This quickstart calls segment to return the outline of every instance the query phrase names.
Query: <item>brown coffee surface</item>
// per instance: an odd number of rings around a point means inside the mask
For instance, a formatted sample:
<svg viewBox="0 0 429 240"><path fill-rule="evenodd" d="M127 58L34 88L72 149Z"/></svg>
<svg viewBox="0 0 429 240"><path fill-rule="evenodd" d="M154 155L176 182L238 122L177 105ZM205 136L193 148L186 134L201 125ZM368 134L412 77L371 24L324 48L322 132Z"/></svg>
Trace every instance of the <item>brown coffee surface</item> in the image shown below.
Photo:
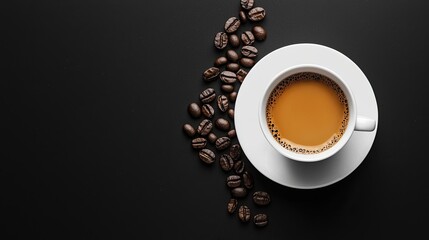
<svg viewBox="0 0 429 240"><path fill-rule="evenodd" d="M346 96L339 86L331 79L323 75L310 72L302 72L290 76L279 83L272 92L269 97L266 108L266 112L267 122L270 130L275 139L285 148L298 153L307 154L312 154L321 152L326 150L333 146L341 137L344 133L348 123L349 115L348 104Z"/></svg>

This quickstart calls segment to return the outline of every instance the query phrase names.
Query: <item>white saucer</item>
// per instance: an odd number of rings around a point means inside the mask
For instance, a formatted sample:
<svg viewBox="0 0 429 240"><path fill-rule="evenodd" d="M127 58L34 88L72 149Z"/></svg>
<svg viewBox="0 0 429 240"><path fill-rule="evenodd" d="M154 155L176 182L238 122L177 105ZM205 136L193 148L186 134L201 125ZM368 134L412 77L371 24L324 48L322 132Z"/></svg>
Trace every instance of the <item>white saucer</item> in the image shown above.
<svg viewBox="0 0 429 240"><path fill-rule="evenodd" d="M268 178L282 185L295 188L304 189L320 188L334 183L344 178L357 168L367 155L375 139L377 128L371 132L354 132L347 144L335 155L322 161L310 163L299 162L286 158L275 150L264 137L258 121L258 110L259 102L263 95L263 91L276 74L282 70L295 65L306 64L316 64L331 69L344 78L352 90L357 104L357 114L375 119L378 124L378 112L376 99L372 87L364 74L357 65L344 55L336 50L324 46L313 44L297 44L284 47L274 51L262 58L251 70L240 87L235 106L235 124L237 136L244 152L252 164L263 174Z"/></svg>

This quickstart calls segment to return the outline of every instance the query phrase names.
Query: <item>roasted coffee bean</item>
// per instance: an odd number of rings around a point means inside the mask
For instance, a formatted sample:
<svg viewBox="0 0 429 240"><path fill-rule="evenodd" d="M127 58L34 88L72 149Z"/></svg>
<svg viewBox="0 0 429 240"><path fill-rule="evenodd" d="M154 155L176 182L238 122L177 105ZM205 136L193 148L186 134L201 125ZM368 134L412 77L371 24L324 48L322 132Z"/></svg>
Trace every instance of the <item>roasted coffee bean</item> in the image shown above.
<svg viewBox="0 0 429 240"><path fill-rule="evenodd" d="M244 45L250 45L254 43L255 39L253 33L250 31L245 31L245 32L241 34L241 39Z"/></svg>
<svg viewBox="0 0 429 240"><path fill-rule="evenodd" d="M231 188L236 188L240 186L241 182L241 177L238 175L230 175L232 176L228 176L226 181L226 185Z"/></svg>
<svg viewBox="0 0 429 240"><path fill-rule="evenodd" d="M192 140L192 147L195 149L201 149L205 147L207 143L207 140L204 138L199 137L201 138L196 138Z"/></svg>
<svg viewBox="0 0 429 240"><path fill-rule="evenodd" d="M227 208L227 212L230 214L234 213L234 212L236 209L238 202L236 199L231 199L228 201Z"/></svg>
<svg viewBox="0 0 429 240"><path fill-rule="evenodd" d="M211 121L207 119L204 119L199 125L197 129L197 131L201 136L205 136L209 134L212 129L213 125Z"/></svg>
<svg viewBox="0 0 429 240"><path fill-rule="evenodd" d="M223 131L228 131L230 129L230 125L231 126L229 121L223 118L218 118L215 122L215 126L219 129Z"/></svg>
<svg viewBox="0 0 429 240"><path fill-rule="evenodd" d="M231 102L235 102L237 97L237 92L233 92L229 94L229 98Z"/></svg>
<svg viewBox="0 0 429 240"><path fill-rule="evenodd" d="M233 160L235 161L239 159L241 155L241 148L239 144L235 144L231 146L230 151L229 153Z"/></svg>
<svg viewBox="0 0 429 240"><path fill-rule="evenodd" d="M215 60L214 65L218 67L223 65L227 63L228 61L226 57L222 56L220 57L219 57Z"/></svg>
<svg viewBox="0 0 429 240"><path fill-rule="evenodd" d="M240 65L236 63L229 63L226 67L227 70L232 72L236 72L240 69Z"/></svg>
<svg viewBox="0 0 429 240"><path fill-rule="evenodd" d="M215 146L217 150L223 150L229 147L231 142L230 138L226 137L221 137L217 139L215 143Z"/></svg>
<svg viewBox="0 0 429 240"><path fill-rule="evenodd" d="M208 103L214 100L216 96L216 94L213 88L207 88L207 89L201 92L199 96L200 100L204 103Z"/></svg>
<svg viewBox="0 0 429 240"><path fill-rule="evenodd" d="M270 202L271 201L270 196L267 192L259 191L255 191L253 195L253 200L255 204L262 206L268 205Z"/></svg>
<svg viewBox="0 0 429 240"><path fill-rule="evenodd" d="M219 74L220 72L219 68L215 67L212 67L208 68L208 69L204 71L203 76L204 80L207 81L211 81L215 79Z"/></svg>
<svg viewBox="0 0 429 240"><path fill-rule="evenodd" d="M242 176L243 182L245 187L249 189L253 188L254 184L253 178L251 174L249 172L245 171Z"/></svg>
<svg viewBox="0 0 429 240"><path fill-rule="evenodd" d="M237 76L234 72L228 71L224 71L220 73L220 78L223 83L228 84L232 84L237 81Z"/></svg>
<svg viewBox="0 0 429 240"><path fill-rule="evenodd" d="M211 131L207 137L209 142L214 143L216 142L217 138L217 136L213 133Z"/></svg>
<svg viewBox="0 0 429 240"><path fill-rule="evenodd" d="M212 164L215 160L215 156L214 152L209 149L201 149L199 153L199 157L204 163L208 164Z"/></svg>
<svg viewBox="0 0 429 240"><path fill-rule="evenodd" d="M239 59L239 55L233 50L228 50L226 54L227 59L231 61L232 62L237 62Z"/></svg>
<svg viewBox="0 0 429 240"><path fill-rule="evenodd" d="M254 4L254 0L241 0L241 4L242 8L248 10L252 8Z"/></svg>
<svg viewBox="0 0 429 240"><path fill-rule="evenodd" d="M227 97L223 95L219 95L217 99L217 105L219 109L223 112L227 111L229 104L229 102Z"/></svg>
<svg viewBox="0 0 429 240"><path fill-rule="evenodd" d="M201 115L201 110L200 106L196 103L192 103L190 104L189 104L188 108L188 112L191 116L195 118L199 118Z"/></svg>
<svg viewBox="0 0 429 240"><path fill-rule="evenodd" d="M245 168L244 163L245 162L240 160L236 162L235 161L234 167L234 171L238 174L244 173L243 172Z"/></svg>
<svg viewBox="0 0 429 240"><path fill-rule="evenodd" d="M247 189L242 187L236 187L231 190L231 195L236 198L242 198L246 197L247 193Z"/></svg>
<svg viewBox="0 0 429 240"><path fill-rule="evenodd" d="M233 119L234 119L234 109L230 108L231 109L228 109L227 113L230 118Z"/></svg>
<svg viewBox="0 0 429 240"><path fill-rule="evenodd" d="M260 21L264 19L266 14L265 9L261 7L256 7L252 9L248 12L248 19L250 19L252 21Z"/></svg>
<svg viewBox="0 0 429 240"><path fill-rule="evenodd" d="M239 17L242 24L245 24L247 22L247 18L245 12L241 10L239 13Z"/></svg>
<svg viewBox="0 0 429 240"><path fill-rule="evenodd" d="M249 221L251 217L251 213L249 207L245 206L247 205L243 205L239 207L238 214L238 218L239 218L241 222L247 222Z"/></svg>
<svg viewBox="0 0 429 240"><path fill-rule="evenodd" d="M239 81L240 82L242 83L247 75L247 72L245 70L241 69L239 69L236 74L236 76Z"/></svg>
<svg viewBox="0 0 429 240"><path fill-rule="evenodd" d="M228 37L226 33L224 32L218 32L215 36L214 40L214 44L217 49L223 49L227 46L228 42Z"/></svg>
<svg viewBox="0 0 429 240"><path fill-rule="evenodd" d="M254 26L252 29L252 33L253 33L256 40L261 41L265 40L267 36L266 30L261 26Z"/></svg>
<svg viewBox="0 0 429 240"><path fill-rule="evenodd" d="M204 104L202 107L202 114L207 118L211 118L213 117L215 112L213 107L209 104Z"/></svg>
<svg viewBox="0 0 429 240"><path fill-rule="evenodd" d="M228 131L227 136L230 138L235 138L236 137L236 133L235 129L231 129L233 130Z"/></svg>
<svg viewBox="0 0 429 240"><path fill-rule="evenodd" d="M226 22L224 26L225 31L228 33L232 33L236 31L240 26L240 20L235 17L230 17Z"/></svg>
<svg viewBox="0 0 429 240"><path fill-rule="evenodd" d="M268 218L266 214L257 214L256 216L255 214L253 221L255 225L259 227L263 227L267 225L268 223Z"/></svg>
<svg viewBox="0 0 429 240"><path fill-rule="evenodd" d="M229 41L230 45L234 48L238 47L240 45L240 41L239 37L235 34L231 34L230 36L229 34Z"/></svg>
<svg viewBox="0 0 429 240"><path fill-rule="evenodd" d="M183 130L189 137L193 137L196 133L196 129L195 131L194 127L189 124L184 124L183 126Z"/></svg>
<svg viewBox="0 0 429 240"><path fill-rule="evenodd" d="M243 57L245 58L241 58L240 61L240 65L244 66L242 67L250 68L254 66L255 62L255 60L252 60L254 59Z"/></svg>
<svg viewBox="0 0 429 240"><path fill-rule="evenodd" d="M224 84L221 86L221 90L227 93L229 93L233 91L234 91L234 86L229 84Z"/></svg>
<svg viewBox="0 0 429 240"><path fill-rule="evenodd" d="M253 46L243 46L241 50L242 55L246 57L253 58L257 56L258 52L257 48L256 48Z"/></svg>
<svg viewBox="0 0 429 240"><path fill-rule="evenodd" d="M230 171L233 167L234 163L232 158L227 154L222 154L219 159L219 163L221 168L225 171Z"/></svg>

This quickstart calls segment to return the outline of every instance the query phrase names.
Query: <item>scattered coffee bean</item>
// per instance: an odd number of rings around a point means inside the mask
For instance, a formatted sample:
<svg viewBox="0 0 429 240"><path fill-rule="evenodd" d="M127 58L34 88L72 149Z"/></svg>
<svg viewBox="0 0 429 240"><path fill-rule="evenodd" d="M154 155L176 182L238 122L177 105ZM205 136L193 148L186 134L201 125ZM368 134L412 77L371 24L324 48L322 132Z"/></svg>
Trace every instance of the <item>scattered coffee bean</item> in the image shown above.
<svg viewBox="0 0 429 240"><path fill-rule="evenodd" d="M208 68L208 69L204 71L203 76L204 80L207 81L211 81L215 79L215 77L217 77L218 76L220 72L219 68L215 67L212 67Z"/></svg>
<svg viewBox="0 0 429 240"><path fill-rule="evenodd" d="M250 45L254 43L255 39L253 33L250 31L245 31L245 32L241 34L241 39L243 43L243 44L248 45Z"/></svg>
<svg viewBox="0 0 429 240"><path fill-rule="evenodd" d="M228 109L227 113L230 118L233 119L234 119L234 109L230 108L231 109Z"/></svg>
<svg viewBox="0 0 429 240"><path fill-rule="evenodd" d="M226 22L224 26L225 31L228 33L232 33L236 31L240 26L240 20L235 17L230 17Z"/></svg>
<svg viewBox="0 0 429 240"><path fill-rule="evenodd" d="M241 0L241 4L242 8L248 10L252 8L254 4L254 0Z"/></svg>
<svg viewBox="0 0 429 240"><path fill-rule="evenodd" d="M215 112L213 107L209 104L204 104L202 107L202 114L207 118L211 118L213 117Z"/></svg>
<svg viewBox="0 0 429 240"><path fill-rule="evenodd" d="M212 129L213 125L211 121L207 119L204 119L199 125L197 129L197 131L201 136L205 136L209 134Z"/></svg>
<svg viewBox="0 0 429 240"><path fill-rule="evenodd" d="M230 129L230 125L231 126L229 121L223 118L218 118L215 122L215 126L219 129L223 131L228 131Z"/></svg>
<svg viewBox="0 0 429 240"><path fill-rule="evenodd" d="M242 198L246 197L247 193L247 189L242 187L236 187L231 190L231 195L235 198Z"/></svg>
<svg viewBox="0 0 429 240"><path fill-rule="evenodd" d="M234 91L234 86L229 84L224 84L221 86L221 90L227 93L229 93L233 91Z"/></svg>
<svg viewBox="0 0 429 240"><path fill-rule="evenodd" d="M214 40L214 44L217 49L223 49L227 46L228 42L228 37L226 33L224 32L218 32L215 36Z"/></svg>
<svg viewBox="0 0 429 240"><path fill-rule="evenodd" d="M199 96L200 100L204 103L208 103L214 100L216 96L215 92L213 88L207 88L207 89L201 92Z"/></svg>
<svg viewBox="0 0 429 240"><path fill-rule="evenodd" d="M204 163L208 164L212 164L215 160L215 156L214 152L209 149L201 149L199 153L199 157Z"/></svg>
<svg viewBox="0 0 429 240"><path fill-rule="evenodd" d="M183 126L183 130L186 134L187 135L190 137L192 137L196 134L196 130L189 124L184 124Z"/></svg>
<svg viewBox="0 0 429 240"><path fill-rule="evenodd" d="M239 13L239 17L242 24L245 24L247 22L247 18L245 12L241 10Z"/></svg>
<svg viewBox="0 0 429 240"><path fill-rule="evenodd" d="M236 133L235 129L233 129L231 130L227 133L227 136L230 138L235 138L236 137Z"/></svg>
<svg viewBox="0 0 429 240"><path fill-rule="evenodd" d="M205 147L207 143L207 140L204 138L199 137L201 138L196 138L192 140L192 147L195 149L201 149Z"/></svg>
<svg viewBox="0 0 429 240"><path fill-rule="evenodd" d="M239 144L235 144L231 146L230 151L229 153L233 160L235 161L239 159L241 155L241 148Z"/></svg>
<svg viewBox="0 0 429 240"><path fill-rule="evenodd" d="M241 69L239 69L236 74L237 79L242 83L247 75L247 72L245 70Z"/></svg>
<svg viewBox="0 0 429 240"><path fill-rule="evenodd" d="M254 66L255 62L255 60L252 60L254 59L243 57L245 58L241 58L240 61L240 65L244 66L242 67L250 68Z"/></svg>
<svg viewBox="0 0 429 240"><path fill-rule="evenodd" d="M219 57L215 60L214 65L218 67L223 65L227 63L228 61L226 57L222 56L220 57Z"/></svg>
<svg viewBox="0 0 429 240"><path fill-rule="evenodd" d="M217 150L223 150L229 147L231 142L230 138L226 137L221 137L217 139L215 143L215 146Z"/></svg>
<svg viewBox="0 0 429 240"><path fill-rule="evenodd" d="M230 36L229 34L229 41L230 45L234 48L238 47L240 45L240 41L239 37L235 34L231 34Z"/></svg>
<svg viewBox="0 0 429 240"><path fill-rule="evenodd" d="M247 189L249 189L253 188L254 184L253 178L251 174L247 171L245 171L242 176L244 185Z"/></svg>
<svg viewBox="0 0 429 240"><path fill-rule="evenodd" d="M262 26L254 26L252 29L252 33L253 33L256 40L261 41L265 40L267 35L267 34L265 30Z"/></svg>
<svg viewBox="0 0 429 240"><path fill-rule="evenodd" d="M223 95L219 95L217 99L217 105L219 109L223 112L227 111L229 104L229 102L227 97Z"/></svg>
<svg viewBox="0 0 429 240"><path fill-rule="evenodd" d="M238 161L234 164L234 171L238 174L244 173L243 172L245 168L244 163L245 162L240 160Z"/></svg>
<svg viewBox="0 0 429 240"><path fill-rule="evenodd" d="M251 215L249 207L245 206L247 205L243 205L239 207L238 213L238 217L240 220L240 221L244 222L248 222L250 219Z"/></svg>
<svg viewBox="0 0 429 240"><path fill-rule="evenodd" d="M200 106L196 103L192 103L190 104L189 104L188 108L188 112L191 116L195 118L199 118L201 115L201 110Z"/></svg>
<svg viewBox="0 0 429 240"><path fill-rule="evenodd" d="M237 92L233 92L229 94L229 98L231 102L235 102L237 97Z"/></svg>
<svg viewBox="0 0 429 240"><path fill-rule="evenodd" d="M266 214L257 214L256 216L255 214L253 221L255 225L259 227L263 227L267 225L268 223L268 218Z"/></svg>
<svg viewBox="0 0 429 240"><path fill-rule="evenodd" d="M234 72L228 71L224 71L220 73L220 78L223 83L228 84L232 84L237 81L237 76Z"/></svg>
<svg viewBox="0 0 429 240"><path fill-rule="evenodd" d="M228 50L226 54L227 59L231 61L232 62L237 62L239 59L239 55L233 50Z"/></svg>
<svg viewBox="0 0 429 240"><path fill-rule="evenodd" d="M240 65L236 63L229 63L226 67L227 70L232 72L236 72L240 69Z"/></svg>
<svg viewBox="0 0 429 240"><path fill-rule="evenodd" d="M226 181L226 185L231 188L236 188L240 186L241 182L241 177L238 175L230 175L232 176L228 176Z"/></svg>
<svg viewBox="0 0 429 240"><path fill-rule="evenodd" d="M262 206L268 205L270 202L271 201L270 196L267 192L259 191L255 191L253 195L253 200L255 204Z"/></svg>
<svg viewBox="0 0 429 240"><path fill-rule="evenodd" d="M250 19L252 21L260 21L264 19L266 14L265 9L261 7L256 7L252 9L248 12L248 19Z"/></svg>
<svg viewBox="0 0 429 240"><path fill-rule="evenodd" d="M207 137L209 142L214 143L216 142L217 138L217 136L213 133L211 131Z"/></svg>
<svg viewBox="0 0 429 240"><path fill-rule="evenodd" d="M246 57L253 58L257 56L258 52L257 48L256 48L253 46L243 46L241 50L242 55Z"/></svg>
<svg viewBox="0 0 429 240"><path fill-rule="evenodd" d="M235 213L233 212L235 211L238 204L238 201L235 199L230 199L228 202L227 206L227 210L229 214Z"/></svg>
<svg viewBox="0 0 429 240"><path fill-rule="evenodd" d="M227 154L222 154L219 159L219 162L221 169L227 172L231 170L233 167L234 163L232 158Z"/></svg>

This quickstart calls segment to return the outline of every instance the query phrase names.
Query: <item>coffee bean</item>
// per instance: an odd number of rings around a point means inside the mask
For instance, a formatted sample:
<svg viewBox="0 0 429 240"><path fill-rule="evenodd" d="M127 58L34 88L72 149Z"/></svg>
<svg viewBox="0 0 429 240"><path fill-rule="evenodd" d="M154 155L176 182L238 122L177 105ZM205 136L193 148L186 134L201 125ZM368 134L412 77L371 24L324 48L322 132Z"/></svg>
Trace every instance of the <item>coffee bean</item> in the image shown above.
<svg viewBox="0 0 429 240"><path fill-rule="evenodd" d="M249 172L245 171L242 176L243 180L244 186L249 189L253 188L254 184L253 178L251 174Z"/></svg>
<svg viewBox="0 0 429 240"><path fill-rule="evenodd" d="M223 170L227 172L231 170L233 167L234 163L232 158L227 154L222 154L219 159L219 162L222 169Z"/></svg>
<svg viewBox="0 0 429 240"><path fill-rule="evenodd" d="M231 109L228 109L227 113L230 118L233 119L234 119L234 109L230 108Z"/></svg>
<svg viewBox="0 0 429 240"><path fill-rule="evenodd" d="M221 86L221 90L227 93L229 93L233 91L234 91L234 86L229 84L224 84Z"/></svg>
<svg viewBox="0 0 429 240"><path fill-rule="evenodd" d="M245 31L245 32L241 34L241 39L244 45L250 45L254 43L255 39L253 33L250 31Z"/></svg>
<svg viewBox="0 0 429 240"><path fill-rule="evenodd" d="M213 133L211 131L207 137L209 142L214 143L215 143L216 139L217 141L217 136Z"/></svg>
<svg viewBox="0 0 429 240"><path fill-rule="evenodd" d="M183 126L183 130L189 137L193 137L196 133L196 130L189 124L184 124Z"/></svg>
<svg viewBox="0 0 429 240"><path fill-rule="evenodd" d="M229 41L230 45L234 48L238 47L240 45L240 41L239 37L235 34L231 34L230 36L229 34Z"/></svg>
<svg viewBox="0 0 429 240"><path fill-rule="evenodd" d="M247 72L245 70L241 69L239 69L236 74L237 79L242 83L247 75Z"/></svg>
<svg viewBox="0 0 429 240"><path fill-rule="evenodd" d="M226 131L230 129L230 122L227 120L223 118L218 118L215 122L215 126L219 129L223 131Z"/></svg>
<svg viewBox="0 0 429 240"><path fill-rule="evenodd" d="M224 26L225 31L228 33L232 33L236 31L240 26L240 20L235 17L230 17L226 22Z"/></svg>
<svg viewBox="0 0 429 240"><path fill-rule="evenodd" d="M243 172L245 168L244 163L245 162L240 160L238 161L234 164L234 171L238 174L244 173Z"/></svg>
<svg viewBox="0 0 429 240"><path fill-rule="evenodd" d="M229 98L231 102L235 102L237 97L237 92L233 92L229 94Z"/></svg>
<svg viewBox="0 0 429 240"><path fill-rule="evenodd" d="M220 73L220 78L223 83L228 84L232 84L237 81L237 76L234 72L228 71L224 71Z"/></svg>
<svg viewBox="0 0 429 240"><path fill-rule="evenodd" d="M242 24L245 24L247 22L247 18L245 12L241 10L239 13L239 17Z"/></svg>
<svg viewBox="0 0 429 240"><path fill-rule="evenodd" d="M232 62L237 62L239 59L239 55L233 50L228 50L226 54L227 59L231 61Z"/></svg>
<svg viewBox="0 0 429 240"><path fill-rule="evenodd" d="M246 57L253 58L257 56L258 52L257 48L256 48L253 46L243 46L241 50L242 55Z"/></svg>
<svg viewBox="0 0 429 240"><path fill-rule="evenodd" d="M235 198L242 198L246 197L247 193L247 192L246 188L240 187L236 187L231 190L231 195Z"/></svg>
<svg viewBox="0 0 429 240"><path fill-rule="evenodd" d="M201 92L199 96L200 100L204 103L208 103L214 100L216 96L215 92L213 88L207 88L207 89Z"/></svg>
<svg viewBox="0 0 429 240"><path fill-rule="evenodd" d="M235 144L231 146L230 151L229 153L233 160L235 161L239 159L241 155L241 148L239 144Z"/></svg>
<svg viewBox="0 0 429 240"><path fill-rule="evenodd" d="M232 176L228 176L226 181L226 185L231 188L236 188L240 186L241 182L241 177L238 175L230 175Z"/></svg>
<svg viewBox="0 0 429 240"><path fill-rule="evenodd" d="M248 10L252 8L254 4L254 0L241 0L241 4L242 8Z"/></svg>
<svg viewBox="0 0 429 240"><path fill-rule="evenodd" d="M201 136L205 136L209 134L212 129L213 125L211 121L207 119L204 119L199 125L197 129L197 131Z"/></svg>
<svg viewBox="0 0 429 240"><path fill-rule="evenodd" d="M255 214L253 221L255 225L259 227L263 227L267 225L268 223L268 218L266 214L257 214L256 216Z"/></svg>
<svg viewBox="0 0 429 240"><path fill-rule="evenodd" d="M207 118L211 118L213 117L215 112L213 107L209 104L204 104L202 107L202 114Z"/></svg>
<svg viewBox="0 0 429 240"><path fill-rule="evenodd" d="M261 26L254 26L252 29L252 33L253 33L256 40L261 41L265 40L267 35L266 30Z"/></svg>
<svg viewBox="0 0 429 240"><path fill-rule="evenodd" d="M242 67L250 68L254 66L255 62L255 60L252 60L254 59L243 57L245 58L241 58L240 61L240 65L244 66Z"/></svg>
<svg viewBox="0 0 429 240"><path fill-rule="evenodd" d="M227 133L227 136L230 138L235 138L236 137L236 133L235 129L233 129L231 130Z"/></svg>
<svg viewBox="0 0 429 240"><path fill-rule="evenodd" d="M267 192L259 191L255 191L253 195L253 200L255 204L262 206L268 205L270 202L271 201L270 196Z"/></svg>
<svg viewBox="0 0 429 240"><path fill-rule="evenodd" d="M204 138L199 137L201 138L196 138L192 140L192 147L195 149L201 149L205 147L207 143L207 140Z"/></svg>
<svg viewBox="0 0 429 240"><path fill-rule="evenodd" d="M230 63L226 66L226 70L233 72L235 72L239 70L240 69L240 65L236 63Z"/></svg>
<svg viewBox="0 0 429 240"><path fill-rule="evenodd" d="M230 214L234 213L234 211L235 211L238 204L238 201L235 199L231 199L228 201L227 208L227 212Z"/></svg>
<svg viewBox="0 0 429 240"><path fill-rule="evenodd" d="M222 56L220 57L219 57L215 60L214 65L218 67L219 67L227 63L228 61L226 57Z"/></svg>
<svg viewBox="0 0 429 240"><path fill-rule="evenodd" d="M240 220L240 221L244 222L248 222L250 220L251 216L250 209L245 205L243 205L239 207L238 213L238 217Z"/></svg>
<svg viewBox="0 0 429 240"><path fill-rule="evenodd" d="M223 112L227 111L229 104L229 102L227 97L223 95L219 95L217 99L217 105L219 109Z"/></svg>
<svg viewBox="0 0 429 240"><path fill-rule="evenodd" d="M220 72L219 68L215 67L212 67L208 68L208 69L204 71L203 76L204 80L207 81L211 81L215 79L215 77L217 77L218 76Z"/></svg>
<svg viewBox="0 0 429 240"><path fill-rule="evenodd" d="M191 116L195 118L199 118L201 115L201 110L200 106L196 103L192 103L190 104L189 104L188 108L188 112Z"/></svg>
<svg viewBox="0 0 429 240"><path fill-rule="evenodd" d="M217 49L223 49L227 46L228 42L228 37L226 33L224 32L218 32L215 36L214 40L214 44Z"/></svg>
<svg viewBox="0 0 429 240"><path fill-rule="evenodd" d="M214 152L209 149L201 149L199 153L199 157L204 163L208 164L212 164L215 160L215 156Z"/></svg>
<svg viewBox="0 0 429 240"><path fill-rule="evenodd" d="M252 9L248 12L248 19L250 19L252 21L260 21L264 19L266 14L265 9L261 7L256 7Z"/></svg>
<svg viewBox="0 0 429 240"><path fill-rule="evenodd" d="M215 146L217 150L223 150L229 147L231 142L230 138L226 137L221 137L217 139L215 143Z"/></svg>

